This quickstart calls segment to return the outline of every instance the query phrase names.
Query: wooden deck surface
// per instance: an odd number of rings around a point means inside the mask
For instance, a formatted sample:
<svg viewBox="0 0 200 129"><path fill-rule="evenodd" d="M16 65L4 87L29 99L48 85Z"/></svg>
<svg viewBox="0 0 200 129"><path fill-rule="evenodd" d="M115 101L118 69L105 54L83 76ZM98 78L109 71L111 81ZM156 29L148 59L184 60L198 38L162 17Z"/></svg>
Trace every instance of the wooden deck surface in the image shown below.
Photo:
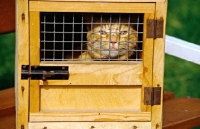
<svg viewBox="0 0 200 129"><path fill-rule="evenodd" d="M166 92L165 91L163 101L164 99L163 108L163 129L188 129L193 127L200 126L200 112L199 108L200 106L200 99L194 98L186 97L175 99L174 98L174 94L171 92ZM0 129L15 129L15 103L14 88L9 88L11 89L1 90L0 93Z"/></svg>
<svg viewBox="0 0 200 129"><path fill-rule="evenodd" d="M15 129L15 99L14 88L9 88L11 89L1 90L0 93L0 129Z"/></svg>
<svg viewBox="0 0 200 129"><path fill-rule="evenodd" d="M6 33L15 31L15 0L0 0L0 34L2 33Z"/></svg>

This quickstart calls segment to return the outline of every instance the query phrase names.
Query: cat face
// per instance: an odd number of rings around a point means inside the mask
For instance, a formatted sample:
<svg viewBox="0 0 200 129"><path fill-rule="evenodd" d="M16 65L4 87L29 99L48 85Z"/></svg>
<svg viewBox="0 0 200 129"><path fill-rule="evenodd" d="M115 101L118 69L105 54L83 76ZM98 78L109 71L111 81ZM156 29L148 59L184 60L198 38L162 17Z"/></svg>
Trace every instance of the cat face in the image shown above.
<svg viewBox="0 0 200 129"><path fill-rule="evenodd" d="M136 45L137 37L136 32L133 28L132 25L128 24L128 19L125 19L113 18L111 22L110 23L110 19L101 19L101 23L99 18L98 20L94 19L93 23L95 23L86 27L88 28L87 39L88 43L87 44L87 48L94 59L95 58L121 58L121 59L130 57L132 55Z"/></svg>

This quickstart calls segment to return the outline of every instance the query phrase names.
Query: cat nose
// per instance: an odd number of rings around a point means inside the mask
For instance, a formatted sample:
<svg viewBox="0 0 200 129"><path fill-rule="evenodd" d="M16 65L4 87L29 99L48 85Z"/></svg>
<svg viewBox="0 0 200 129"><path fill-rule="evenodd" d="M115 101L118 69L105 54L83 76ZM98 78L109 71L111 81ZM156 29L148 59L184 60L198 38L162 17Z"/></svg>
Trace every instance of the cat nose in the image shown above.
<svg viewBox="0 0 200 129"><path fill-rule="evenodd" d="M111 40L110 45L113 49L114 47L117 42L113 41L112 42Z"/></svg>

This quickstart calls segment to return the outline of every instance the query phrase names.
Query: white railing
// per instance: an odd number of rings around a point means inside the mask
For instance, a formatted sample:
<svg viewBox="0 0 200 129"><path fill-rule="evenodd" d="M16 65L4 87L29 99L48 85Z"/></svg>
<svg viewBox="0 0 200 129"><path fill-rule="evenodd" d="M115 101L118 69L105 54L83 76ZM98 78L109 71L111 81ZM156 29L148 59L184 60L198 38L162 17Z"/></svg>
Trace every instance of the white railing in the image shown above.
<svg viewBox="0 0 200 129"><path fill-rule="evenodd" d="M172 55L185 60L195 63L200 65L200 46L183 40L170 36L166 35L165 49L165 53L170 54L168 55Z"/></svg>

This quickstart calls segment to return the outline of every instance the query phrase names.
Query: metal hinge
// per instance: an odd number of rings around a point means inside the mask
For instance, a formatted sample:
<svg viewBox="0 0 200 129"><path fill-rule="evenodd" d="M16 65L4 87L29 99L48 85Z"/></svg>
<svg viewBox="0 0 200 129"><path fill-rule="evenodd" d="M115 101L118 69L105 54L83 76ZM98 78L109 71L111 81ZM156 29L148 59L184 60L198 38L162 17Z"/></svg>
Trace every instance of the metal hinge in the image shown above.
<svg viewBox="0 0 200 129"><path fill-rule="evenodd" d="M144 105L153 105L151 106L156 105L160 105L161 101L161 87L144 87Z"/></svg>
<svg viewBox="0 0 200 129"><path fill-rule="evenodd" d="M163 30L164 20L163 19L159 19L155 20L147 19L147 38L163 38Z"/></svg>
<svg viewBox="0 0 200 129"><path fill-rule="evenodd" d="M32 80L44 80L42 81L51 80L67 80L69 77L68 66L36 66L22 65L21 70L21 79L26 79L30 78Z"/></svg>

